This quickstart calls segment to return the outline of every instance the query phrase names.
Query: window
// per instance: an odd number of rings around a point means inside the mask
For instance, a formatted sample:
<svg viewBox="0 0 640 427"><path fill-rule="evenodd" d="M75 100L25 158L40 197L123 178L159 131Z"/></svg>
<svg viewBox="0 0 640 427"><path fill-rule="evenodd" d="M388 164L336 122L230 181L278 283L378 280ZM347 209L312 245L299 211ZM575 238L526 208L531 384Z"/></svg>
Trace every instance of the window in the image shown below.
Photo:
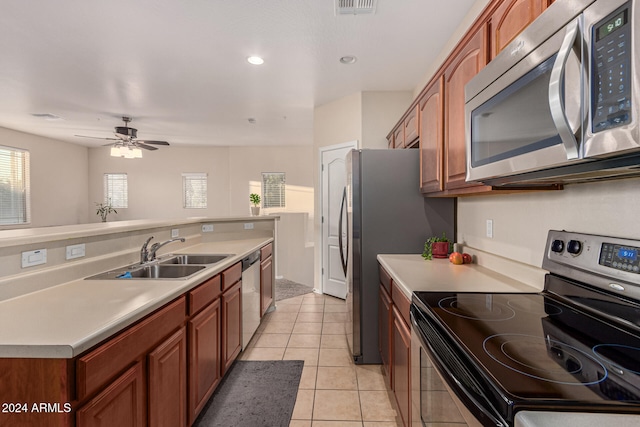
<svg viewBox="0 0 640 427"><path fill-rule="evenodd" d="M108 173L104 175L104 203L110 203L113 208L128 208L128 193L127 174L114 174Z"/></svg>
<svg viewBox="0 0 640 427"><path fill-rule="evenodd" d="M285 208L285 173L281 173L262 173L262 189L263 193L262 204L263 208Z"/></svg>
<svg viewBox="0 0 640 427"><path fill-rule="evenodd" d="M202 209L207 208L207 173L183 173L183 208L200 208Z"/></svg>
<svg viewBox="0 0 640 427"><path fill-rule="evenodd" d="M5 225L26 224L30 222L30 208L29 151L13 148L0 146L0 225Z"/></svg>

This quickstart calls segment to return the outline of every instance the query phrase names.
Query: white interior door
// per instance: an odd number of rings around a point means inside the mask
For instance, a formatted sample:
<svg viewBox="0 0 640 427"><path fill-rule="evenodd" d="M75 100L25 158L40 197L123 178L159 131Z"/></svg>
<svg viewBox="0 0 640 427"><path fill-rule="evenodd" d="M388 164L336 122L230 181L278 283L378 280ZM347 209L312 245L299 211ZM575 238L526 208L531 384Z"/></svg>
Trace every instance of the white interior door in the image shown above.
<svg viewBox="0 0 640 427"><path fill-rule="evenodd" d="M321 148L322 194L322 288L322 292L345 300L347 293L347 288L340 253L340 244L339 227L343 194L346 183L346 172L345 157L350 150L357 148L357 140L349 143ZM342 245L346 246L346 224L343 223L342 236ZM347 215L345 210L342 215Z"/></svg>

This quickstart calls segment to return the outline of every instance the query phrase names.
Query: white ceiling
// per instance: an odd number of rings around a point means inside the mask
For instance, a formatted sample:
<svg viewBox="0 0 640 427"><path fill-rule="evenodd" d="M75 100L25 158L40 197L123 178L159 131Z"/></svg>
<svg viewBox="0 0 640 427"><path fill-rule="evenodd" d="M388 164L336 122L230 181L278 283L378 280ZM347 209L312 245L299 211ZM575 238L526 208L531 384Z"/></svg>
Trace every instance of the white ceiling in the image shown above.
<svg viewBox="0 0 640 427"><path fill-rule="evenodd" d="M297 145L313 143L313 108L359 91L413 91L475 0L379 0L375 15L336 15L334 0L72 0L43 1L1 0L0 27L0 126L88 146L102 145L102 140L77 138L76 134L113 138L113 126L122 126L121 116L131 116L140 139L164 139L176 145ZM263 66L248 65L247 56L260 55L266 60ZM346 55L358 56L355 65L341 65L339 58ZM46 120L32 115L49 113L62 119Z"/></svg>

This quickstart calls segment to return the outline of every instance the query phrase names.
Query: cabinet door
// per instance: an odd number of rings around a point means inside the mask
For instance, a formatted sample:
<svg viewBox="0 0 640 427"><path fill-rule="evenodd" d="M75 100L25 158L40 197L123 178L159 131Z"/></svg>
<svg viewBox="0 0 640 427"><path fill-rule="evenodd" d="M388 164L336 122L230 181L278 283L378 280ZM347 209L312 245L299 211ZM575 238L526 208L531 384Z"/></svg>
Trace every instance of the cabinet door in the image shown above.
<svg viewBox="0 0 640 427"><path fill-rule="evenodd" d="M420 130L420 162L421 168L420 177L421 181L420 186L422 193L429 193L442 191L444 189L443 182L443 150L444 140L443 136L444 130L443 93L444 77L442 76L434 80L422 96L419 102Z"/></svg>
<svg viewBox="0 0 640 427"><path fill-rule="evenodd" d="M272 258L271 256L261 262L260 283L261 304L260 309L261 316L265 314L267 310L273 302L273 267Z"/></svg>
<svg viewBox="0 0 640 427"><path fill-rule="evenodd" d="M184 326L148 355L149 389L149 425L156 427L184 427L187 422L187 359L186 348L187 344L186 329Z"/></svg>
<svg viewBox="0 0 640 427"><path fill-rule="evenodd" d="M241 281L223 293L221 301L222 307L222 359L221 374L224 375L240 352L242 344L242 326L241 285Z"/></svg>
<svg viewBox="0 0 640 427"><path fill-rule="evenodd" d="M464 87L486 64L487 60L486 43L487 26L482 26L469 40L463 41L464 45L453 57L445 71L445 186L446 190L480 185L476 183L466 183L465 124L465 100Z"/></svg>
<svg viewBox="0 0 640 427"><path fill-rule="evenodd" d="M393 319L392 314L392 303L390 295L386 291L385 287L381 284L379 288L379 348L381 355L382 363L386 373L386 377L389 382L389 387L391 388L393 384L392 360L391 347L391 336Z"/></svg>
<svg viewBox="0 0 640 427"><path fill-rule="evenodd" d="M394 130L394 148L404 148L405 146L404 130L404 126L401 122L398 127Z"/></svg>
<svg viewBox="0 0 640 427"><path fill-rule="evenodd" d="M415 141L418 139L420 130L419 127L419 121L420 121L418 112L419 106L416 106L410 110L408 114L403 123L404 129L404 143L405 147L409 147Z"/></svg>
<svg viewBox="0 0 640 427"><path fill-rule="evenodd" d="M221 378L221 342L220 335L221 325L220 298L216 300L188 322L189 354L189 376L188 423L192 424L214 391Z"/></svg>
<svg viewBox="0 0 640 427"><path fill-rule="evenodd" d="M77 427L105 427L109 426L128 427L141 427L146 426L146 387L142 364L138 362L119 377L100 393L77 411L76 415Z"/></svg>
<svg viewBox="0 0 640 427"><path fill-rule="evenodd" d="M490 32L491 60L499 53L519 34L532 22L540 15L548 0L504 0L496 10L491 17Z"/></svg>
<svg viewBox="0 0 640 427"><path fill-rule="evenodd" d="M411 409L410 382L410 358L411 340L410 329L404 321L402 316L395 306L393 306L393 336L392 340L393 352L392 356L393 388L399 410L404 426L407 427L411 425L410 413Z"/></svg>

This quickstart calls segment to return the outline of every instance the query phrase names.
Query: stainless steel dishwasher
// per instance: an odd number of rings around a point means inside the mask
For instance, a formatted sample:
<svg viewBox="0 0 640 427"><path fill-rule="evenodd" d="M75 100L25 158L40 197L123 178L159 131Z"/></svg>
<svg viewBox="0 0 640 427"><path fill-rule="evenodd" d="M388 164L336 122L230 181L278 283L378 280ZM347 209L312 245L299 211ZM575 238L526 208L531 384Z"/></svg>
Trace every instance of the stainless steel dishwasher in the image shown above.
<svg viewBox="0 0 640 427"><path fill-rule="evenodd" d="M260 251L258 250L245 257L242 261L242 304L243 344L242 348L245 349L260 323Z"/></svg>

